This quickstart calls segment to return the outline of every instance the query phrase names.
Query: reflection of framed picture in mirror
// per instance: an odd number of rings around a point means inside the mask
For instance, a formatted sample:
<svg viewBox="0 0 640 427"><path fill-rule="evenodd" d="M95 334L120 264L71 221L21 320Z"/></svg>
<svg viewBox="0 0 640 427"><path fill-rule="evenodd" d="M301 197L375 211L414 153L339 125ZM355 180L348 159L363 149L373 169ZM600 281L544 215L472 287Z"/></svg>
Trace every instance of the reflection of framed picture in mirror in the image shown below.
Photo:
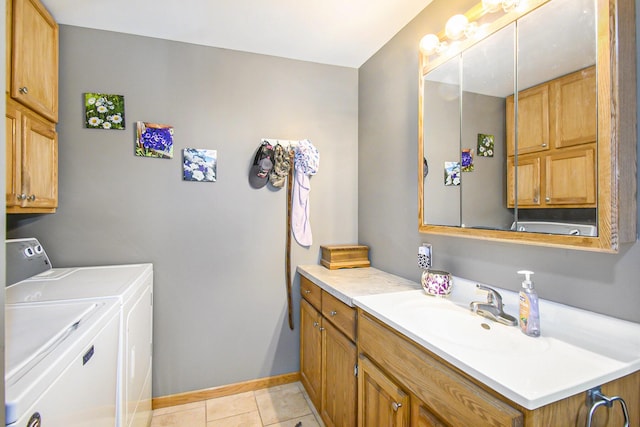
<svg viewBox="0 0 640 427"><path fill-rule="evenodd" d="M460 162L445 162L445 169L444 173L445 177L445 186L456 186L460 185Z"/></svg>
<svg viewBox="0 0 640 427"><path fill-rule="evenodd" d="M494 136L486 134L477 134L477 148L478 156L487 157L493 157L494 151Z"/></svg>

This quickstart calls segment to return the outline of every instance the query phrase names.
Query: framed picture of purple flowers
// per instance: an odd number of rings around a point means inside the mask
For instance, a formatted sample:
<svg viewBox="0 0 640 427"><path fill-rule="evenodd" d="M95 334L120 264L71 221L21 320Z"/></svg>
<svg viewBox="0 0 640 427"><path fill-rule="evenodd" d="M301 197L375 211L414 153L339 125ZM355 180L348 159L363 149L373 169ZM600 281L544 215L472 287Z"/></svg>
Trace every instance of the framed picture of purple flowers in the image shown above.
<svg viewBox="0 0 640 427"><path fill-rule="evenodd" d="M85 117L85 127L96 129L125 129L124 102L124 96L120 95L115 95L95 93L84 93Z"/></svg>
<svg viewBox="0 0 640 427"><path fill-rule="evenodd" d="M462 172L471 172L474 170L473 155L473 150L471 149L462 149L461 156L461 160Z"/></svg>
<svg viewBox="0 0 640 427"><path fill-rule="evenodd" d="M187 148L183 150L183 179L186 181L209 182L215 182L217 177L217 150Z"/></svg>
<svg viewBox="0 0 640 427"><path fill-rule="evenodd" d="M136 156L162 158L173 158L173 139L174 131L173 127L167 125L143 122L138 121L137 125L135 151Z"/></svg>

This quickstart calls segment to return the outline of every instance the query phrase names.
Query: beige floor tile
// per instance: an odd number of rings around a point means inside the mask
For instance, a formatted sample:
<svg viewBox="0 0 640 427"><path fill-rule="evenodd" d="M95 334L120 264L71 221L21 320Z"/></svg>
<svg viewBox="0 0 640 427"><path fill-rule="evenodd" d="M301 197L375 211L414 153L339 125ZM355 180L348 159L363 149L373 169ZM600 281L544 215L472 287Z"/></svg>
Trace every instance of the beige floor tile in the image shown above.
<svg viewBox="0 0 640 427"><path fill-rule="evenodd" d="M220 419L213 420L207 422L206 427L262 427L263 425L259 414L257 410L251 412L247 412L242 414Z"/></svg>
<svg viewBox="0 0 640 427"><path fill-rule="evenodd" d="M153 410L153 416L184 411L186 411L198 408L205 408L205 402L203 401L196 402L168 407Z"/></svg>
<svg viewBox="0 0 640 427"><path fill-rule="evenodd" d="M253 391L248 392L212 399L206 401L206 407L207 421L217 420L251 412L257 412L258 409Z"/></svg>
<svg viewBox="0 0 640 427"><path fill-rule="evenodd" d="M151 424L151 427L206 427L205 415L205 409L203 404L201 408L197 408L175 412L172 412L158 415L154 414Z"/></svg>
<svg viewBox="0 0 640 427"><path fill-rule="evenodd" d="M299 421L301 423L301 427L322 427L317 421L313 414L303 417L268 425L266 423L265 426L272 427L295 427Z"/></svg>
<svg viewBox="0 0 640 427"><path fill-rule="evenodd" d="M312 413L297 382L254 392L262 420L264 425L269 425L274 423L287 421L303 417Z"/></svg>

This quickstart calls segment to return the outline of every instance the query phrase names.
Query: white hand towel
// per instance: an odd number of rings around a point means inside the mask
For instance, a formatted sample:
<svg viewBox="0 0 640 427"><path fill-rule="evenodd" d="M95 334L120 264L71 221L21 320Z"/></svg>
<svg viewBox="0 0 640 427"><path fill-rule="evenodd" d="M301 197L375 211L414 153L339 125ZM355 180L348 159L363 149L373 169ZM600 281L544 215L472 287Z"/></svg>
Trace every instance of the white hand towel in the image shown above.
<svg viewBox="0 0 640 427"><path fill-rule="evenodd" d="M291 225L293 234L297 242L303 246L311 246L312 242L312 234L309 216L309 206L310 178L303 172L296 169L294 183L292 193L292 200Z"/></svg>

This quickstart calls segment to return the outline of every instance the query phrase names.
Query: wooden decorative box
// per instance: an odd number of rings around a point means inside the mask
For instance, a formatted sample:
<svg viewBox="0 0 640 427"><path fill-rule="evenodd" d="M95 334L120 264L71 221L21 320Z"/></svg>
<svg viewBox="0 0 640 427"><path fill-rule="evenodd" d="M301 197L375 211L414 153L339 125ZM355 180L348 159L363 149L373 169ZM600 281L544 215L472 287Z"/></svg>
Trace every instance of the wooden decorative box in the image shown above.
<svg viewBox="0 0 640 427"><path fill-rule="evenodd" d="M321 264L329 269L368 267L370 266L370 262L368 258L368 247L363 245L326 245L321 247Z"/></svg>

